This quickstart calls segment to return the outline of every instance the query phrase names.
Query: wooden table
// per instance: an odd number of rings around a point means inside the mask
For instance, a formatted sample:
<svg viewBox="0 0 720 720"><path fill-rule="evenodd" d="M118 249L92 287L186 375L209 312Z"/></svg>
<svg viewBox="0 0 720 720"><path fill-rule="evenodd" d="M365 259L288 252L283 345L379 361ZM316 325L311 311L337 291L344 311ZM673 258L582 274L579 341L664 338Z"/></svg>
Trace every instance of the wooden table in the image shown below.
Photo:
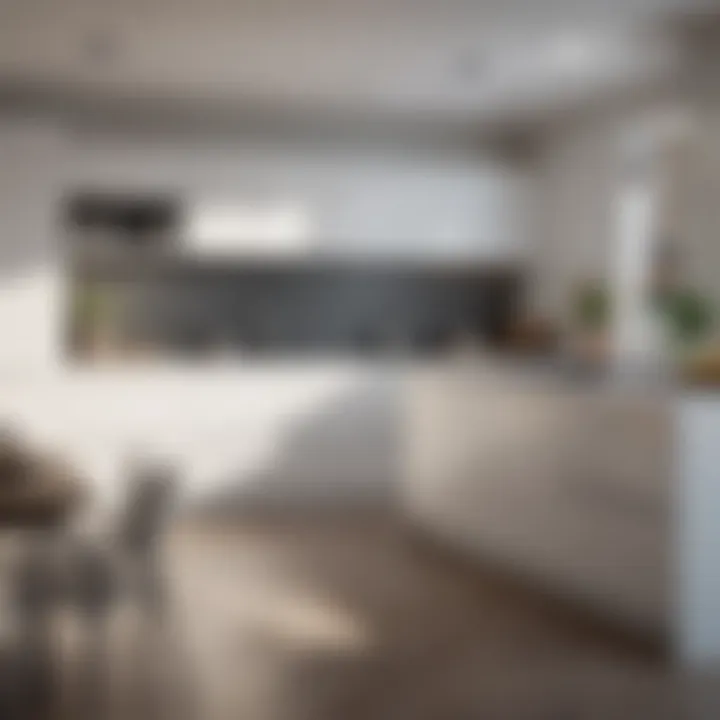
<svg viewBox="0 0 720 720"><path fill-rule="evenodd" d="M82 493L77 485L69 485L65 487L32 487L18 491L0 493L0 529L7 528L25 528L32 529L53 528L64 525L76 510L82 497Z"/></svg>
<svg viewBox="0 0 720 720"><path fill-rule="evenodd" d="M0 529L52 529L64 526L83 503L86 497L86 485L77 477L69 473L56 471L45 468L34 474L26 480L0 486Z"/></svg>
<svg viewBox="0 0 720 720"><path fill-rule="evenodd" d="M59 696L59 664L51 614L34 611L21 600L19 606L15 582L25 554L40 548L43 556L48 552L49 564L40 571L45 574L48 567L57 570L55 550L62 552L63 544L58 536L85 499L85 485L75 476L56 466L38 464L25 478L0 484L0 600L3 621L0 627L0 643L8 648L7 655L19 670L13 671L19 674L13 684L2 689L0 704L6 703L24 713L43 717L52 710ZM44 579L38 587L42 587L47 583ZM32 577L38 578L32 568Z"/></svg>

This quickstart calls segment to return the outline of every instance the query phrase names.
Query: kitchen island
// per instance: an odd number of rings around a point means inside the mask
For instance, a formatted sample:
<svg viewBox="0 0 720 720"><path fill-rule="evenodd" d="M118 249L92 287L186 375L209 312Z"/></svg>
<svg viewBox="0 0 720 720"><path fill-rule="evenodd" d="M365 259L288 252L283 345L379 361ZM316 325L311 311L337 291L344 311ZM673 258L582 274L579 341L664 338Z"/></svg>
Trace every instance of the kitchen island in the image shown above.
<svg viewBox="0 0 720 720"><path fill-rule="evenodd" d="M720 397L661 384L630 384L607 378L579 379L553 368L468 358L412 371L408 382L402 499L411 522L447 545L514 574L543 590L575 602L626 628L662 639L684 665L705 667L720 659L720 406Z"/></svg>

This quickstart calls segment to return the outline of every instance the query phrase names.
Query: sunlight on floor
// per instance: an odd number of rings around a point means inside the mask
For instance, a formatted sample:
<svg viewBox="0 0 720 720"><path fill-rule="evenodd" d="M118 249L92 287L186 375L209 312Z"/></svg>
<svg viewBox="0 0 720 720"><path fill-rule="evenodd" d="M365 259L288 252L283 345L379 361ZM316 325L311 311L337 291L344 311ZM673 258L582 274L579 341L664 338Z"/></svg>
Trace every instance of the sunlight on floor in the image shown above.
<svg viewBox="0 0 720 720"><path fill-rule="evenodd" d="M254 609L254 620L256 632L271 641L283 644L286 648L302 650L328 650L341 651L345 653L369 650L373 644L371 633L366 625L359 618L340 607L319 596L305 596L288 593L281 597L269 598L261 605Z"/></svg>

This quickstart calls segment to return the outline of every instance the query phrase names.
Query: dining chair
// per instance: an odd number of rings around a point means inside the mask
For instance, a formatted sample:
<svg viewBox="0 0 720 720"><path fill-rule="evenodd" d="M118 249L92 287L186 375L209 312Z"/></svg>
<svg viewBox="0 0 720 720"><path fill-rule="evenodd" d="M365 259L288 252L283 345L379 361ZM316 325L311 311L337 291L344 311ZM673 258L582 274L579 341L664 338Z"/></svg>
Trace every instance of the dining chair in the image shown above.
<svg viewBox="0 0 720 720"><path fill-rule="evenodd" d="M56 649L53 628L54 613L57 608L62 585L60 565L58 561L57 546L45 535L33 535L26 539L17 562L14 567L9 588L9 607L14 621L13 652L7 656L5 672L11 679L3 688L3 703L8 719L48 716L58 696L57 675L55 671Z"/></svg>
<svg viewBox="0 0 720 720"><path fill-rule="evenodd" d="M143 611L155 613L162 610L165 594L161 556L161 542L176 494L177 484L174 472L170 467L141 464L131 472L124 508L113 528L103 537L95 539L82 538L76 548L76 561L73 570L73 580L75 599L81 608L90 613L104 612L119 599L129 596Z"/></svg>
<svg viewBox="0 0 720 720"><path fill-rule="evenodd" d="M160 550L163 531L170 513L177 485L174 473L169 467L142 464L135 467L129 478L125 506L115 522L102 533L89 536L70 533L29 543L16 566L11 586L11 599L20 639L17 659L21 673L15 700L11 698L13 706L20 704L23 716L27 717L27 704L39 693L47 698L58 697L52 686L54 679L51 621L58 608L69 607L76 611L82 627L83 642L77 660L84 676L78 696L72 703L79 705L81 715L101 718L104 714L111 651L107 627L113 611L121 601L128 599L148 618L158 622L162 617L167 596Z"/></svg>
<svg viewBox="0 0 720 720"><path fill-rule="evenodd" d="M85 631L84 659L82 664L86 672L80 702L84 715L100 716L109 701L107 697L112 649L108 626L114 609L125 599L141 611L142 616L153 621L153 628L158 627L164 618L167 597L161 553L161 541L176 493L177 484L174 472L168 467L140 463L130 474L124 508L108 532L96 538L79 537L71 553L69 600L79 611Z"/></svg>

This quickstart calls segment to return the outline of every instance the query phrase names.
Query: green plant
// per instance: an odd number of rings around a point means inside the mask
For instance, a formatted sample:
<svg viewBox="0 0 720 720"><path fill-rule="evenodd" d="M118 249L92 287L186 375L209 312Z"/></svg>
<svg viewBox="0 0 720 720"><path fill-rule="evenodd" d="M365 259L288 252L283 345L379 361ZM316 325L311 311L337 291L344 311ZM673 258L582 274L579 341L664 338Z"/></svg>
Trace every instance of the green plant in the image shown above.
<svg viewBox="0 0 720 720"><path fill-rule="evenodd" d="M76 341L80 346L86 348L93 344L97 334L105 331L109 328L114 327L117 321L117 305L112 289L106 284L95 282L85 282L77 284L74 289L71 315Z"/></svg>
<svg viewBox="0 0 720 720"><path fill-rule="evenodd" d="M715 310L709 299L697 291L685 289L678 289L664 294L658 301L659 310L673 339L681 345L689 345L704 341L715 324Z"/></svg>
<svg viewBox="0 0 720 720"><path fill-rule="evenodd" d="M607 288L597 282L587 282L579 286L576 292L574 304L574 311L575 319L582 328L589 330L599 330L604 328L608 323L610 311L610 303Z"/></svg>

